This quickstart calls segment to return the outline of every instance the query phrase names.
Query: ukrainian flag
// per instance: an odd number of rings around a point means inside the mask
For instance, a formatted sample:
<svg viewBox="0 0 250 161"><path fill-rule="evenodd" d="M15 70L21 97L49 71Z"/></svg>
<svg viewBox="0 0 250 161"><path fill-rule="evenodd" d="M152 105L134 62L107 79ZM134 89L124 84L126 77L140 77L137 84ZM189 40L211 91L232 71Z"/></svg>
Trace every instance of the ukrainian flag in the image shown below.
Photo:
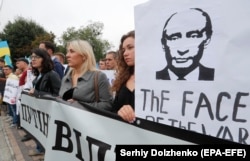
<svg viewBox="0 0 250 161"><path fill-rule="evenodd" d="M0 44L0 57L2 57L6 55L9 55L10 57L10 51L8 46L7 41L1 41Z"/></svg>
<svg viewBox="0 0 250 161"><path fill-rule="evenodd" d="M10 58L10 51L7 41L0 41L0 57L4 57L5 63L7 65L11 65L12 67L12 62Z"/></svg>

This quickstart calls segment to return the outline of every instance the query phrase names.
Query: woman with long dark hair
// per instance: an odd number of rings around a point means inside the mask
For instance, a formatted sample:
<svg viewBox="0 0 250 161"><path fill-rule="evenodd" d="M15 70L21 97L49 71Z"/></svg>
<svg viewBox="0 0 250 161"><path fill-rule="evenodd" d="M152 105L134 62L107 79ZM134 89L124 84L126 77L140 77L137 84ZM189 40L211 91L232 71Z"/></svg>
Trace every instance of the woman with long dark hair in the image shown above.
<svg viewBox="0 0 250 161"><path fill-rule="evenodd" d="M53 70L54 68L53 63L49 55L46 50L41 49L37 48L37 49L32 50L32 55L29 57L31 58L32 72L34 74L35 78L33 81L33 87L30 91L29 93L32 94L37 95L50 94L53 96L58 96L61 83L61 80L59 75Z"/></svg>
<svg viewBox="0 0 250 161"><path fill-rule="evenodd" d="M124 120L129 122L133 122L135 119L134 107L135 85L135 77L134 73L135 67L135 32L131 31L126 34L122 36L119 48L119 52L115 79L112 86L112 91L115 92L115 97L113 107L113 112L115 112Z"/></svg>
<svg viewBox="0 0 250 161"><path fill-rule="evenodd" d="M33 87L34 88L30 89L29 94L37 96L41 96L46 94L54 96L58 96L61 83L60 75L53 70L54 68L53 63L50 56L49 55L46 50L37 48L32 50L32 53L30 57L31 61L32 73L34 74L35 78L32 83L33 83ZM39 142L35 140L36 144L36 150L29 153L30 156L40 155L45 153L45 149L44 148Z"/></svg>

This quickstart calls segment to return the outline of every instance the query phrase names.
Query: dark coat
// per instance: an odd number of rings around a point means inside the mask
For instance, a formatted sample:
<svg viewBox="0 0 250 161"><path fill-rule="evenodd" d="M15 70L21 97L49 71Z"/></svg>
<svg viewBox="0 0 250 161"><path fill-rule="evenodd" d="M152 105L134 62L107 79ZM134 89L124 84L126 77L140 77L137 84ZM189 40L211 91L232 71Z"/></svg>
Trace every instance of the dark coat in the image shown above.
<svg viewBox="0 0 250 161"><path fill-rule="evenodd" d="M59 75L61 79L63 78L64 74L64 69L65 67L55 58L53 59L54 67L54 71L56 71Z"/></svg>
<svg viewBox="0 0 250 161"><path fill-rule="evenodd" d="M33 85L35 88L34 94L35 96L39 96L42 95L47 94L55 96L58 96L61 84L61 80L58 74L53 70L50 70L52 71L42 74L41 78L36 77L33 81Z"/></svg>

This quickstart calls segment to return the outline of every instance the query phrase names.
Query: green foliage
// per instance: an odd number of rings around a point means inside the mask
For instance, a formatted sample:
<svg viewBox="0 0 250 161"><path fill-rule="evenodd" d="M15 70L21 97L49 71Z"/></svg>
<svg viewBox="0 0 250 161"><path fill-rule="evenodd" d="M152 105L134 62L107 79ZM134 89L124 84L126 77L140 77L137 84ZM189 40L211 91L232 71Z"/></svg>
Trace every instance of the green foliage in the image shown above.
<svg viewBox="0 0 250 161"><path fill-rule="evenodd" d="M18 17L13 21L15 22L11 22L9 21L8 23L4 28L2 33L0 33L0 38L3 40L7 40L8 43L10 48L11 54L12 59L20 57L22 57L30 55L31 49L35 47L38 47L36 43L46 37L50 40L54 40L55 35L52 33L48 33L44 28L33 21L32 20L28 20L22 17Z"/></svg>
<svg viewBox="0 0 250 161"><path fill-rule="evenodd" d="M52 32L47 32L43 27L39 25L35 22L31 20L28 20L22 17L17 17L14 22L10 22L4 27L3 32L0 32L0 40L7 40L10 48L12 59L14 63L15 58L29 56L32 49L39 46L40 41L49 41L54 42L55 36ZM87 26L78 28L72 27L68 28L63 34L60 41L58 42L62 45L57 45L56 50L62 52L66 54L66 50L65 48L66 42L72 39L80 38L81 39L86 40L92 45L97 62L98 61L105 56L104 55L113 45L106 40L102 39L102 31L104 26L103 23L97 22L90 22Z"/></svg>
<svg viewBox="0 0 250 161"><path fill-rule="evenodd" d="M74 27L72 27L68 28L66 32L63 33L61 43L65 46L67 42L68 41L74 39L81 39L86 40L92 45L93 49L96 59L96 61L99 61L107 51L108 50L112 47L112 44L107 41L102 39L102 31L104 26L103 23L99 22L91 22L91 23L84 27L85 26L80 27L78 30Z"/></svg>
<svg viewBox="0 0 250 161"><path fill-rule="evenodd" d="M55 36L52 32L48 33L47 33L36 36L35 40L32 41L31 47L33 48L38 47L41 41L47 41L54 42Z"/></svg>

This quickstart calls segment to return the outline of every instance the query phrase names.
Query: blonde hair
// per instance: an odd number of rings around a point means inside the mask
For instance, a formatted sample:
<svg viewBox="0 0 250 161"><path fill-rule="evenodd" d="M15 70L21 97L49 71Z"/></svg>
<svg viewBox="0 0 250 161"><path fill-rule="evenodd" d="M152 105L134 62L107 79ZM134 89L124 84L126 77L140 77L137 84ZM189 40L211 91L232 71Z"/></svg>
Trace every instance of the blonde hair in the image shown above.
<svg viewBox="0 0 250 161"><path fill-rule="evenodd" d="M74 39L76 40L72 40L68 42L67 43L67 47L71 46L74 51L82 55L84 60L85 57L85 60L81 67L82 74L86 73L88 71L93 71L97 70L96 65L96 61L92 46L90 44L88 41L79 39Z"/></svg>

